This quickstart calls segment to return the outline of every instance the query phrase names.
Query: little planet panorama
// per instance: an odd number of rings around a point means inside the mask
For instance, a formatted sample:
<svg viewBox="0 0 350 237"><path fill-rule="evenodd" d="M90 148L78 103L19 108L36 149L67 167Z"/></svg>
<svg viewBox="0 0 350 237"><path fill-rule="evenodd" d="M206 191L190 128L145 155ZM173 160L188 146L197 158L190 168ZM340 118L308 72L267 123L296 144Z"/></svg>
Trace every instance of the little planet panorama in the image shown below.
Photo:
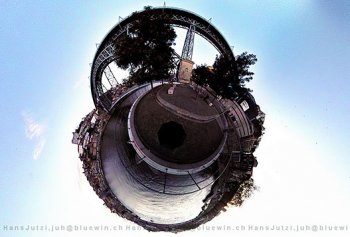
<svg viewBox="0 0 350 237"><path fill-rule="evenodd" d="M249 198L256 188L252 175L259 162L253 153L257 148L264 132L263 126L265 115L260 109L246 83L252 79L253 73L248 68L257 61L256 56L245 52L240 55L234 55L232 48L219 31L211 22L192 12L182 9L166 7L146 7L141 11L136 11L124 18L113 27L98 46L91 67L90 81L91 93L95 108L83 118L73 134L72 143L76 144L85 175L92 188L110 211L141 226L149 231L179 232L193 229L213 219L223 211L242 205L245 199ZM192 59L197 49L194 43L197 37L205 41L218 52L213 65L198 64ZM185 31L185 40L181 43L183 52L176 52L175 45L178 29ZM120 79L119 71L128 72L127 77Z"/></svg>

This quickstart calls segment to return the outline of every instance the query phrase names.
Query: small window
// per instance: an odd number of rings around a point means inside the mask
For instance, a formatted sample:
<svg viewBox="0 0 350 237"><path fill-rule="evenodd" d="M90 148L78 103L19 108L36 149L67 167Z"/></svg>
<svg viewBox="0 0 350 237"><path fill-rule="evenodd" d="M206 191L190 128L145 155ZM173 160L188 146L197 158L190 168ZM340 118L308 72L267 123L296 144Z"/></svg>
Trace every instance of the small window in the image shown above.
<svg viewBox="0 0 350 237"><path fill-rule="evenodd" d="M243 110L246 111L249 109L249 105L245 99L242 103L241 101L241 104L240 104Z"/></svg>

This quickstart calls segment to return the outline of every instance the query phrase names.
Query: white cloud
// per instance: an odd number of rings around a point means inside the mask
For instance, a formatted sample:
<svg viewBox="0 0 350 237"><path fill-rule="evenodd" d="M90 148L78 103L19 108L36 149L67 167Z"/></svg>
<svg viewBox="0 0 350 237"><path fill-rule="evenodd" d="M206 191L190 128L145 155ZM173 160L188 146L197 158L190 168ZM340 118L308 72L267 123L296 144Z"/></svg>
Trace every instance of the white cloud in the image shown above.
<svg viewBox="0 0 350 237"><path fill-rule="evenodd" d="M36 145L33 152L33 159L36 160L38 159L41 154L42 151L45 145L46 141L45 139L41 139Z"/></svg>
<svg viewBox="0 0 350 237"><path fill-rule="evenodd" d="M23 110L22 115L25 125L25 133L26 137L30 140L35 140L36 144L34 149L32 159L37 160L40 156L44 148L46 141L44 137L45 130L45 126L34 119L31 113L24 111Z"/></svg>
<svg viewBox="0 0 350 237"><path fill-rule="evenodd" d="M25 112L22 112L22 116L24 120L25 126L25 133L27 138L31 140L34 138L39 137L43 134L44 130L44 126L41 124L35 121L31 114L27 112L23 111Z"/></svg>

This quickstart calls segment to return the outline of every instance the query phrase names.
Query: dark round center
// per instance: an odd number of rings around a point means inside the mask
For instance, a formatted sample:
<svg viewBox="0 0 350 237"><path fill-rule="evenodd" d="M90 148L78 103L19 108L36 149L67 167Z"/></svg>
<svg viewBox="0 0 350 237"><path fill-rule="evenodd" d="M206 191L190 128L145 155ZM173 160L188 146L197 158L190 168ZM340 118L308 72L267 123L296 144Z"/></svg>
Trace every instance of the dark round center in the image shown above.
<svg viewBox="0 0 350 237"><path fill-rule="evenodd" d="M173 149L182 145L186 137L186 134L181 124L177 123L173 121L171 121L161 125L161 127L158 132L158 137L160 145L166 148Z"/></svg>

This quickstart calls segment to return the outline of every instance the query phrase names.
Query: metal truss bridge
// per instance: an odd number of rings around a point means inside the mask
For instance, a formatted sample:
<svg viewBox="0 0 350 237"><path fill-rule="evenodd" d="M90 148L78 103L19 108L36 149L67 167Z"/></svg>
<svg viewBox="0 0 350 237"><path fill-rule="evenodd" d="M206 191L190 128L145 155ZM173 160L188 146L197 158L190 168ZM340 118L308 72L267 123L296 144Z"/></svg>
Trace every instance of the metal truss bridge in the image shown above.
<svg viewBox="0 0 350 237"><path fill-rule="evenodd" d="M194 13L185 10L174 8L162 7L160 8L152 8L147 10L151 15L151 17L157 18L161 17L165 23L177 27L187 29L187 35L181 57L178 59L192 59L194 38L194 34L198 34L215 47L221 55L235 62L235 58L230 46L221 34L210 22ZM102 83L102 75L105 74L109 83L113 86L117 85L115 78L108 65L116 59L112 42L118 39L122 34L127 34L128 30L139 17L142 12L138 12L133 14L124 19L114 26L110 32L106 35L104 39L99 45L93 61L90 78L91 92L95 106L102 107L105 111L110 112L113 107L113 102L108 98L105 87Z"/></svg>

